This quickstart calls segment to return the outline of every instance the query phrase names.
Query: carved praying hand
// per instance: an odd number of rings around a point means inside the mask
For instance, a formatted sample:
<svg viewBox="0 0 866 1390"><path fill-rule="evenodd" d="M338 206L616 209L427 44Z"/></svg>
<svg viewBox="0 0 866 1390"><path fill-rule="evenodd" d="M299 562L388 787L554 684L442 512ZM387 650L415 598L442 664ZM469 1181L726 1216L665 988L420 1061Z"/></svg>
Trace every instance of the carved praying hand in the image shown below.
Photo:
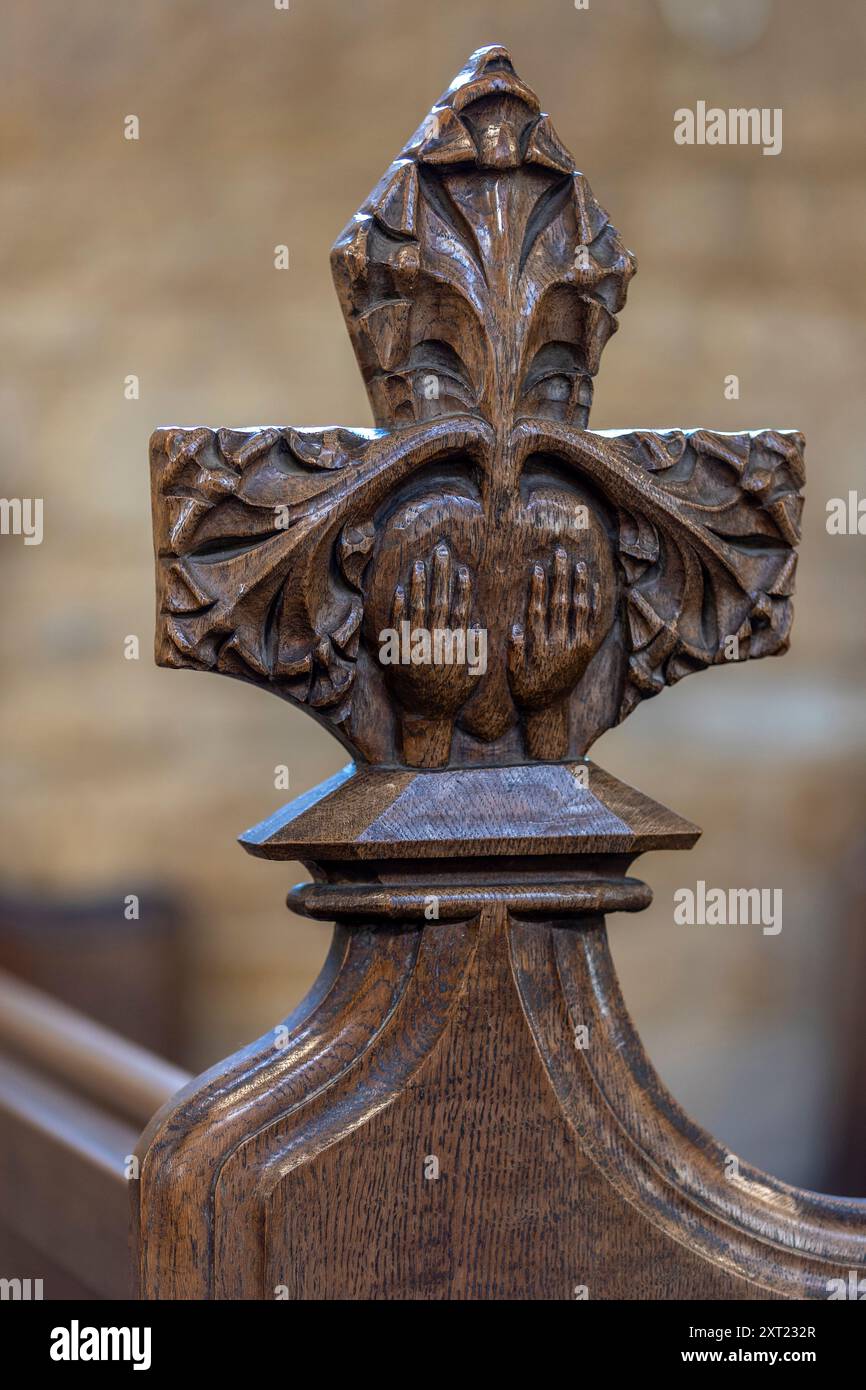
<svg viewBox="0 0 866 1390"><path fill-rule="evenodd" d="M586 563L580 560L572 567L565 549L559 546L554 554L550 584L541 563L535 561L530 572L526 625L513 624L509 641L508 664L510 685L517 704L527 708L540 708L573 689L595 651L594 639L598 606L598 584L590 582Z"/></svg>
<svg viewBox="0 0 866 1390"><path fill-rule="evenodd" d="M394 592L389 640L381 643L379 655L387 678L402 704L401 723L404 756L414 765L437 766L448 761L454 719L486 669L486 632L476 623L471 626L472 582L467 566L454 563L446 541L438 542L429 561L417 560L413 565L407 593L402 584Z"/></svg>
<svg viewBox="0 0 866 1390"><path fill-rule="evenodd" d="M557 547L554 553L549 583L542 563L534 562L530 572L526 622L512 625L507 658L509 682L515 703L526 711L526 746L531 757L564 757L567 747L567 700L598 647L600 638L599 585L591 580L585 561L578 561L572 566L565 548Z"/></svg>

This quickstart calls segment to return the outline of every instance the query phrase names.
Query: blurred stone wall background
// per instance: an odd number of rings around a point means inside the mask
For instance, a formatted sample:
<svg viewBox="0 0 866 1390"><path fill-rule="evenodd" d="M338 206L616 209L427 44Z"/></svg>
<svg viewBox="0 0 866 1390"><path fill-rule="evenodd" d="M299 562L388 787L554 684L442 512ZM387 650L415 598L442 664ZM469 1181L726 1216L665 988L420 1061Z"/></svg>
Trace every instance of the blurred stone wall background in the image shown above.
<svg viewBox="0 0 866 1390"><path fill-rule="evenodd" d="M300 874L246 857L233 837L287 799L274 789L274 765L286 763L297 795L340 767L345 754L310 718L237 682L155 669L147 437L156 424L369 423L367 404L329 278L328 247L404 140L475 46L505 42L641 265L597 385L593 426L801 427L810 471L793 648L786 659L703 673L646 704L594 749L602 765L704 826L704 838L690 855L649 855L637 868L657 892L649 913L612 922L613 945L627 999L653 1059L681 1103L737 1152L793 1181L819 1186L839 1172L837 1103L845 1085L845 1058L864 1050L855 881L864 846L864 538L827 536L825 500L863 488L866 202L866 8L857 0L592 0L585 11L564 0L295 0L282 12L269 0L21 0L4 8L0 48L2 493L45 498L44 544L2 537L3 882L14 892L67 895L134 892L156 881L190 903L187 1064L205 1066L271 1025L299 998L326 953L327 929L289 918L282 896ZM784 931L774 938L753 927L688 929L672 924L672 891L696 882L784 889ZM677 147L672 112L702 99L710 105L783 108L784 151L772 159L753 147ZM290 246L290 270L274 270L275 244ZM140 140L122 138L126 115L139 115ZM140 636L141 660L124 659L126 635ZM140 376L140 400L124 399L126 375ZM724 378L739 375L740 400L725 400Z"/></svg>

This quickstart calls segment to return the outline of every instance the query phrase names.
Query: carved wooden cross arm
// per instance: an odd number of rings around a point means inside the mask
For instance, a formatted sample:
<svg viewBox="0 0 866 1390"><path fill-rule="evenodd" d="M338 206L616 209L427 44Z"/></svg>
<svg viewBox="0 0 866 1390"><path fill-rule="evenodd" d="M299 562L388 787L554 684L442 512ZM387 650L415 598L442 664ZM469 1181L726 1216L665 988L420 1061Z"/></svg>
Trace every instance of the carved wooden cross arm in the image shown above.
<svg viewBox="0 0 866 1390"><path fill-rule="evenodd" d="M730 659L732 638L741 658L777 653L787 646L803 477L802 438L793 432L587 431L593 381L636 264L502 48L475 53L337 241L332 256L334 275L378 429L166 429L152 441L159 600L157 659L163 664L216 670L263 686L308 708L365 761L418 767L576 757L639 701L694 670ZM486 632L486 671L380 662L381 633L404 622L423 629L448 626Z"/></svg>

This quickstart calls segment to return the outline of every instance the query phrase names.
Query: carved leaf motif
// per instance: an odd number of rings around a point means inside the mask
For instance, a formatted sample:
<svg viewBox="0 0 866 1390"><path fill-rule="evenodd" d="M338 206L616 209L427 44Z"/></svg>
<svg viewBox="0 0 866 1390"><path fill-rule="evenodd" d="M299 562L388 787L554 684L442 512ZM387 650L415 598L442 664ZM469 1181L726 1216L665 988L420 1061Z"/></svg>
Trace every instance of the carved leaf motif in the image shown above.
<svg viewBox="0 0 866 1390"><path fill-rule="evenodd" d="M337 287L349 311L349 327L378 423L388 426L453 411L453 391L425 394L412 371L422 343L452 356L460 364L458 400L502 429L518 414L547 414L586 425L594 376L636 266L531 92L514 72L506 50L491 47L474 54L337 241L331 258ZM437 376L436 361L427 361L426 381Z"/></svg>

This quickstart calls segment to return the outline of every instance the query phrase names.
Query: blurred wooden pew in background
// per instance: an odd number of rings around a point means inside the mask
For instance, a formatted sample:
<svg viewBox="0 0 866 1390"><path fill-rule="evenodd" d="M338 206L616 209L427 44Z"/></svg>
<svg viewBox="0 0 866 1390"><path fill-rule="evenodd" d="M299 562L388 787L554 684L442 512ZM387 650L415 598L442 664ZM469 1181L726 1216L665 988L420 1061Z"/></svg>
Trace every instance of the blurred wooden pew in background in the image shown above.
<svg viewBox="0 0 866 1390"><path fill-rule="evenodd" d="M44 1298L127 1298L130 1294L128 1162L142 1129L155 1111L190 1078L186 1073L44 993L0 971L0 1272L6 1279L42 1279ZM122 1003L126 986L118 982L117 997Z"/></svg>

